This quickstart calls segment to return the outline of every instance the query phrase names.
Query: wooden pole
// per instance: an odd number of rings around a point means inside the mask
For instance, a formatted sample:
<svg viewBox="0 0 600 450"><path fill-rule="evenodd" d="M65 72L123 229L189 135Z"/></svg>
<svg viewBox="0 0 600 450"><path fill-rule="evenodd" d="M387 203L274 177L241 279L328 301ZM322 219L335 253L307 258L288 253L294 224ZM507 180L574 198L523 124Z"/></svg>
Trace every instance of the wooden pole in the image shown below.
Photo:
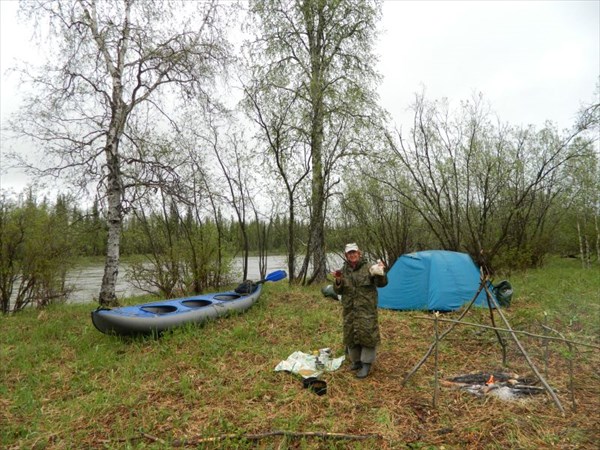
<svg viewBox="0 0 600 450"><path fill-rule="evenodd" d="M553 389L548 384L531 359L520 342L500 308L495 299L486 286L484 287L490 299L493 303L498 313L504 322L507 329L522 354L530 367L553 400L556 405L563 415L565 414L564 409Z"/></svg>
<svg viewBox="0 0 600 450"><path fill-rule="evenodd" d="M490 298L491 295L486 285L486 298L490 316L491 322L495 333L501 347L502 353L502 366L506 367L507 363L507 359L506 344L496 327L492 305ZM485 285L488 281L488 278L482 275L481 283Z"/></svg>
<svg viewBox="0 0 600 450"><path fill-rule="evenodd" d="M418 370L425 362L431 354L437 344L437 342L443 340L445 336L449 334L452 330L468 312L476 300L483 288L483 284L480 284L478 291L462 313L458 318L457 323L453 323L447 330L442 333L436 341L429 348L423 357L413 368L405 377L402 382L402 386L405 386L408 381Z"/></svg>
<svg viewBox="0 0 600 450"><path fill-rule="evenodd" d="M543 340L544 352L544 372L546 377L548 377L548 367L549 347L549 343L548 339L544 338ZM544 335L547 335L547 331L546 328L548 321L548 315L546 311L544 311L544 325L542 325L544 331Z"/></svg>
<svg viewBox="0 0 600 450"><path fill-rule="evenodd" d="M516 334L520 334L536 338L540 338L552 341L557 341L566 343L570 343L574 345L588 347L600 350L600 346L592 344L576 341L569 340L562 337L546 336L519 330L512 330ZM502 332L509 332L508 329L500 327L494 327L486 325L469 322L450 319L439 318L438 321L452 323L486 329L495 329ZM416 319L427 320L432 321L436 319L423 316L415 316Z"/></svg>
<svg viewBox="0 0 600 450"><path fill-rule="evenodd" d="M439 389L438 379L439 365L438 366L439 360L439 324L437 319L439 318L439 313L437 310L434 314L435 320L434 326L435 330L435 347L434 362L435 360L434 368L435 366L434 373L434 384L433 405L436 409L438 403Z"/></svg>
<svg viewBox="0 0 600 450"><path fill-rule="evenodd" d="M505 324L506 330L509 333L530 367L563 415L565 414L563 406L553 390L548 384L545 379L540 373L519 340L516 334L486 284L486 278L482 274L479 288L473 298L461 314L457 320L452 323L450 327L439 336L436 334L436 338L423 357L404 378L401 386L405 386L408 381L425 362L431 354L433 350L437 349L439 342L453 330L456 325L458 325L473 305L481 291L485 289L488 300L488 304L491 310L490 301ZM497 332L496 327L488 327L493 329ZM436 324L438 319L436 318Z"/></svg>

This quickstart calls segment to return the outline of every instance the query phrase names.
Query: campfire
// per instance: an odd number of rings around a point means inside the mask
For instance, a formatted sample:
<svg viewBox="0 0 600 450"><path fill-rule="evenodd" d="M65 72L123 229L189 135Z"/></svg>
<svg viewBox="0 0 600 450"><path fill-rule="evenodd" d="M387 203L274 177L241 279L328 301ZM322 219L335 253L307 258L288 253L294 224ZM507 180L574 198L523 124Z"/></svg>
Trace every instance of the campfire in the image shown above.
<svg viewBox="0 0 600 450"><path fill-rule="evenodd" d="M539 380L520 376L514 373L502 372L480 372L462 375L446 380L442 380L440 384L447 387L463 390L480 397L488 395L492 395L503 400L514 400L542 393L545 391L544 387L538 386Z"/></svg>

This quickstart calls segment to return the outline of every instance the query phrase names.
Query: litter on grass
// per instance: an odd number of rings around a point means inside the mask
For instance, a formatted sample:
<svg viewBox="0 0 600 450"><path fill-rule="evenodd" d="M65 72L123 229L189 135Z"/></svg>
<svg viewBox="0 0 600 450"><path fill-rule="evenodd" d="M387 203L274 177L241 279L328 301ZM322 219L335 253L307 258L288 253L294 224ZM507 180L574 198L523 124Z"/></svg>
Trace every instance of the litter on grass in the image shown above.
<svg viewBox="0 0 600 450"><path fill-rule="evenodd" d="M339 369L346 357L342 356L333 359L330 348L325 348L314 352L311 354L298 351L294 352L285 360L278 363L274 370L277 371L283 371L301 375L303 378L318 377L325 372L330 372Z"/></svg>

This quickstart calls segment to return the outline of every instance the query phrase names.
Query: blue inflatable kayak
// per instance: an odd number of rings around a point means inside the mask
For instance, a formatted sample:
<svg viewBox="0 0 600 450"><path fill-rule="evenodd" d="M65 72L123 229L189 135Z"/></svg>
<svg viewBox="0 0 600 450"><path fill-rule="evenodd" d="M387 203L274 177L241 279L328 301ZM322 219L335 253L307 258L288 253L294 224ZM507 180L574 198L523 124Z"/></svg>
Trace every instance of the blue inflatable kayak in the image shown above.
<svg viewBox="0 0 600 450"><path fill-rule="evenodd" d="M263 281L276 281L286 277L285 271L277 271L257 283L252 283L249 292L229 291L176 299L159 301L111 309L99 308L91 313L92 321L96 328L103 333L121 335L158 335L166 330L188 324L199 324L207 320L247 310L260 298Z"/></svg>

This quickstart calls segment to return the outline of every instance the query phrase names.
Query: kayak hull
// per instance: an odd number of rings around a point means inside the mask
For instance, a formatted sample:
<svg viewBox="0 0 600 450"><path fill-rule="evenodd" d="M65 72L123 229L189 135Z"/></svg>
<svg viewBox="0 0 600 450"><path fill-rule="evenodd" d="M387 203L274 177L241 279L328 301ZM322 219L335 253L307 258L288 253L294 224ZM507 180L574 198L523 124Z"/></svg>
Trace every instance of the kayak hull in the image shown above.
<svg viewBox="0 0 600 450"><path fill-rule="evenodd" d="M167 330L189 324L200 324L208 320L245 311L251 307L259 298L262 290L262 284L259 284L251 294L242 294L230 291L169 300L159 301L111 309L99 308L91 313L91 318L94 325L101 333L126 336L139 335L158 335Z"/></svg>

